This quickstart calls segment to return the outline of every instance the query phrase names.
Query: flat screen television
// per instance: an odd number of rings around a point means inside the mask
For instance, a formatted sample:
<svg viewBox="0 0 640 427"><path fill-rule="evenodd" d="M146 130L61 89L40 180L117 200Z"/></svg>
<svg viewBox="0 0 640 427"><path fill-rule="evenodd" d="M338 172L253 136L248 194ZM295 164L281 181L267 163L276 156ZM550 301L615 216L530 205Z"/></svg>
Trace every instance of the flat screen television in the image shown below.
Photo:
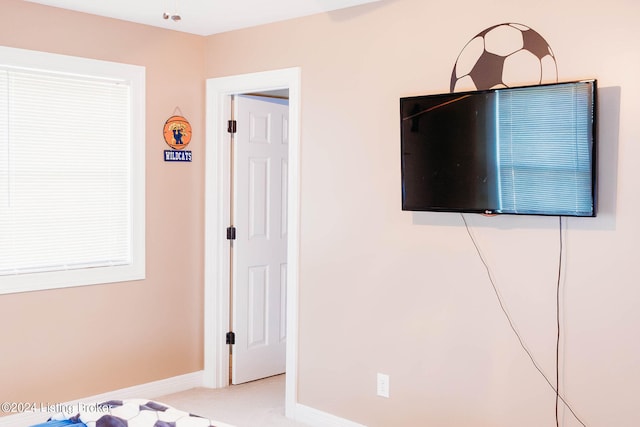
<svg viewBox="0 0 640 427"><path fill-rule="evenodd" d="M401 137L402 209L409 211L432 211L565 216L596 216L596 80L579 81L520 87L406 97L400 99Z"/></svg>

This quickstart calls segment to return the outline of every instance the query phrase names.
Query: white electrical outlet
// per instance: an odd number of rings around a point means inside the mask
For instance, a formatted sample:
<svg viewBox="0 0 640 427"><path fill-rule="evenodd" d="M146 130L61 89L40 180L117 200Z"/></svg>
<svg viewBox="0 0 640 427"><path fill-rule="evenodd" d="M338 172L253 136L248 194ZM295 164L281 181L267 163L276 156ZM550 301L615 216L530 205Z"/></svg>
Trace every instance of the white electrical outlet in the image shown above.
<svg viewBox="0 0 640 427"><path fill-rule="evenodd" d="M377 395L382 397L389 398L389 375L380 373L378 373L377 376Z"/></svg>

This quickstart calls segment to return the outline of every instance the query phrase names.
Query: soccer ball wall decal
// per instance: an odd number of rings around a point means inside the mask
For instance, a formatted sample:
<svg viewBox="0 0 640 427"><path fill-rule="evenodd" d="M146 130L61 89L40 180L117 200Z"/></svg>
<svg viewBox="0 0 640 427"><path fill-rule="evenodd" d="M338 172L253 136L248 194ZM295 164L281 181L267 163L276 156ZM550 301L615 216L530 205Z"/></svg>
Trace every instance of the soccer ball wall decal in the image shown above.
<svg viewBox="0 0 640 427"><path fill-rule="evenodd" d="M543 37L538 33L525 25L514 23L503 23L488 28L478 34L467 43L458 56L451 75L450 92L469 90L482 90L494 88L549 83L557 83L557 65L555 56L551 48Z"/></svg>

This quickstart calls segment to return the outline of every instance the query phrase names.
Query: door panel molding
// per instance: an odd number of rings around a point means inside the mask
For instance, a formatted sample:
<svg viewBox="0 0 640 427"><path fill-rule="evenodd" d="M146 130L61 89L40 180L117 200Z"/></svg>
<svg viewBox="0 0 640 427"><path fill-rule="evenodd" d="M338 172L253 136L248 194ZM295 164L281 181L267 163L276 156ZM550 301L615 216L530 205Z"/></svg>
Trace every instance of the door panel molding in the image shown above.
<svg viewBox="0 0 640 427"><path fill-rule="evenodd" d="M236 111L237 130L234 136L234 180L233 189L234 217L232 221L237 228L237 238L232 244L233 270L231 324L236 340L231 357L231 384L239 384L284 373L286 369L286 340L280 340L281 297L281 265L286 263L287 252L286 237L281 232L283 212L286 208L281 199L285 196L286 183L282 183L283 177L281 164L288 156L288 146L280 143L282 136L281 122L289 113L288 102L271 102L269 98L239 95L234 97L234 107Z"/></svg>

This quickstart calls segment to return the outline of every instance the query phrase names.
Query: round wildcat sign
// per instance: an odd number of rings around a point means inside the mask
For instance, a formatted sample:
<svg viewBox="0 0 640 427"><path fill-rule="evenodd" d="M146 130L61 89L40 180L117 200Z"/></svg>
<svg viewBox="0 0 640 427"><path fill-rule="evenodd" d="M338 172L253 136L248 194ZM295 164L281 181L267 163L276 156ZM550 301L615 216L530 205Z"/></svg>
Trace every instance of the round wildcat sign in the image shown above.
<svg viewBox="0 0 640 427"><path fill-rule="evenodd" d="M181 116L172 116L165 123L163 132L166 143L174 149L181 150L185 148L190 142L192 134L191 126L185 118Z"/></svg>

